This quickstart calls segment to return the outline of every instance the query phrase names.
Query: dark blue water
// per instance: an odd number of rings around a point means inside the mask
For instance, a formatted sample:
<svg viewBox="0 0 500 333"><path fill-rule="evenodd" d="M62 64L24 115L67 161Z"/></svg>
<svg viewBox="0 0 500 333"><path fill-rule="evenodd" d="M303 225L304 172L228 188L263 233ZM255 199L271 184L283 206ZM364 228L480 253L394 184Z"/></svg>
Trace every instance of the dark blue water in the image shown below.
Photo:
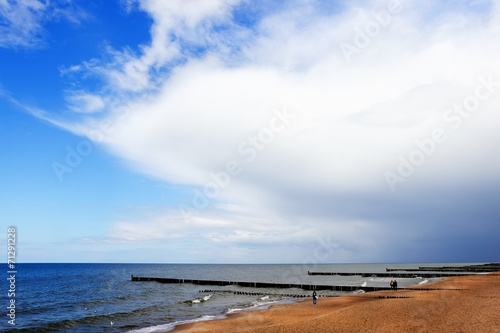
<svg viewBox="0 0 500 333"><path fill-rule="evenodd" d="M222 318L225 314L251 308L258 308L291 299L284 294L309 295L307 291L299 289L254 289L235 286L203 286L188 284L164 284L153 282L131 282L131 275L140 276L261 282L345 285L388 286L390 278L371 278L328 276L308 276L307 270L347 272L384 272L386 267L417 267L423 264L403 265L371 264L359 265L317 265L313 266L299 265L217 265L179 264L18 264L16 279L16 315L15 326L8 324L7 309L9 299L4 291L1 300L4 313L0 328L2 332L165 332L181 322ZM397 279L401 287L422 283L423 279ZM262 295L237 295L228 291L243 291L258 292ZM340 292L322 292L321 296L334 295ZM219 290L223 292L200 292L207 289ZM4 278L3 290L9 290Z"/></svg>

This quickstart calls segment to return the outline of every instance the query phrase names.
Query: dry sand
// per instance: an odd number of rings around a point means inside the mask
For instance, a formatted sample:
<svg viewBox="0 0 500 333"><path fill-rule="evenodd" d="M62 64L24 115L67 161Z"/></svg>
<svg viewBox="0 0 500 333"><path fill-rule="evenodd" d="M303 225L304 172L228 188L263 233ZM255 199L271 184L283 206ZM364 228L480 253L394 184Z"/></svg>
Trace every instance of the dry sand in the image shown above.
<svg viewBox="0 0 500 333"><path fill-rule="evenodd" d="M338 332L496 332L500 332L500 272L491 274L461 277L450 277L434 283L414 287L421 288L466 289L464 290L429 290L423 291L411 290L383 291L331 298L320 298L316 307L312 306L311 298L296 304L274 306L267 310L247 312L229 315L227 319L182 325L171 332ZM409 298L378 298L381 296L396 296Z"/></svg>

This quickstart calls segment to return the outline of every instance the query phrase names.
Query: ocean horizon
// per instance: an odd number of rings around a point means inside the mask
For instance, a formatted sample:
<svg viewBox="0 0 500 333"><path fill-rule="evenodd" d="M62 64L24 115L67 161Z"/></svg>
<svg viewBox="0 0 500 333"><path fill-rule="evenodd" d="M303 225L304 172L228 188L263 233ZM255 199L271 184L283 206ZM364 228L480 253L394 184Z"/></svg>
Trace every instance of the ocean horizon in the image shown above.
<svg viewBox="0 0 500 333"><path fill-rule="evenodd" d="M17 265L16 288L16 309L15 326L4 324L5 332L114 332L147 333L166 332L181 324L205 320L222 319L228 314L248 310L265 309L274 304L294 302L311 296L309 291L297 288L254 288L231 285L223 286L185 284L166 284L155 282L132 282L131 275L164 278L304 284L340 285L366 287L388 287L392 279L388 277L332 276L308 275L308 271L331 272L376 273L386 272L386 268L417 268L421 266L462 266L470 263L329 264L170 264L104 263L25 263ZM398 287L404 287L428 283L428 278L398 278ZM318 296L323 297L360 293L364 291L321 291ZM4 294L4 305L8 298Z"/></svg>

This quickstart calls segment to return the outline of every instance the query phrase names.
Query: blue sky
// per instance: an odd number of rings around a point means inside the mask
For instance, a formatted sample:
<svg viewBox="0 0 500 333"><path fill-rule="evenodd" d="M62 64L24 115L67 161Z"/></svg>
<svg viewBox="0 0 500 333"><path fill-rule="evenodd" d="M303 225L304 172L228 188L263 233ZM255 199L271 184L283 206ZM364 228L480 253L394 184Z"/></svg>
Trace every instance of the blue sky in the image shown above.
<svg viewBox="0 0 500 333"><path fill-rule="evenodd" d="M500 8L494 1L420 1L416 4L408 1L246 1L234 0L0 1L0 73L1 217L4 237L9 226L18 228L18 262L187 262L218 263L453 262L498 261L500 160L498 153L500 116L500 72L497 64Z"/></svg>

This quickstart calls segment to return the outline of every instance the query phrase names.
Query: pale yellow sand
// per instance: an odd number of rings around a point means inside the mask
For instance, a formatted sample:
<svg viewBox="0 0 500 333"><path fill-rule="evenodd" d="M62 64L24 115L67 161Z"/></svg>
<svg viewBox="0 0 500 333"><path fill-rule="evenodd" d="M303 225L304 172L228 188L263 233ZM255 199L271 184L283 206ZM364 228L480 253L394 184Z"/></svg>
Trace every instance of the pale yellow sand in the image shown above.
<svg viewBox="0 0 500 333"><path fill-rule="evenodd" d="M398 332L500 332L500 272L485 275L446 278L441 281L421 286L425 288L468 289L464 290L411 291L407 290L373 292L359 295L333 298L319 298L317 307L313 307L311 299L295 304L274 306L267 310L240 313L231 315L227 319L183 325L176 328L173 332L342 332ZM411 298L382 299L378 296L403 296Z"/></svg>

